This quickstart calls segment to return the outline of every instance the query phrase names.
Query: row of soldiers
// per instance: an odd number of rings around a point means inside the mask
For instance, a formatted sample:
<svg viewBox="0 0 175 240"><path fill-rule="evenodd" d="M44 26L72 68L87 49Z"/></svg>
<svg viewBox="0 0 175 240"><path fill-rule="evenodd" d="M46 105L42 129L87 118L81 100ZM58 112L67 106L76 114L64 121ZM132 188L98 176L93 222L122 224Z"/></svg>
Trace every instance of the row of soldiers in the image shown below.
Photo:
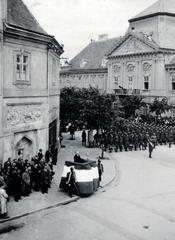
<svg viewBox="0 0 175 240"><path fill-rule="evenodd" d="M115 150L116 152L120 151L143 150L147 150L148 140L152 142L155 146L158 144L162 145L163 144L168 144L170 148L173 143L175 144L175 126L171 126L163 124L150 123L135 121L130 121L126 120L121 127L113 127L112 129L105 131L102 132L98 131L93 135L93 146L95 147L99 147L103 146L105 151L108 150L110 151ZM90 143L89 146L92 146L92 143Z"/></svg>
<svg viewBox="0 0 175 240"><path fill-rule="evenodd" d="M14 197L15 201L18 201L23 196L28 196L32 191L32 190L36 191L40 191L43 193L47 193L48 189L51 185L52 179L54 174L53 167L53 162L51 150L47 150L45 156L42 152L41 148L38 153L30 160L24 160L20 158L14 159L9 158L4 164L5 165L0 164L0 187L3 186L6 190L7 194Z"/></svg>

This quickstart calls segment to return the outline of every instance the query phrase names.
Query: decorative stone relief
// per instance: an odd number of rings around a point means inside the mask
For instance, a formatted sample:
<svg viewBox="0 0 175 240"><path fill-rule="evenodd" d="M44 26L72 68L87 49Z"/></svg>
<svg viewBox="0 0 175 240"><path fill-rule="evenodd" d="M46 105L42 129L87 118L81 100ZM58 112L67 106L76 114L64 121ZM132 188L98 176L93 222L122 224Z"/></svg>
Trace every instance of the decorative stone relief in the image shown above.
<svg viewBox="0 0 175 240"><path fill-rule="evenodd" d="M37 121L41 121L42 119L42 114L43 110L42 109L41 104L26 104L24 105L11 105L7 106L7 127L11 126L15 126L21 124L32 123Z"/></svg>
<svg viewBox="0 0 175 240"><path fill-rule="evenodd" d="M116 73L120 72L121 67L119 65L115 64L114 66L113 64L113 72Z"/></svg>
<svg viewBox="0 0 175 240"><path fill-rule="evenodd" d="M131 54L144 52L148 52L152 51L152 48L151 48L147 45L141 42L135 38L130 38L124 42L121 46L112 53L112 56L119 55Z"/></svg>
<svg viewBox="0 0 175 240"><path fill-rule="evenodd" d="M128 64L127 67L127 72L133 72L135 68L136 67L132 64Z"/></svg>
<svg viewBox="0 0 175 240"><path fill-rule="evenodd" d="M18 83L13 84L18 88L20 89L24 89L30 86L30 84L26 83L27 84L23 83L20 83L22 84Z"/></svg>
<svg viewBox="0 0 175 240"><path fill-rule="evenodd" d="M143 71L146 72L150 71L152 67L152 65L150 63L146 62L143 64Z"/></svg>

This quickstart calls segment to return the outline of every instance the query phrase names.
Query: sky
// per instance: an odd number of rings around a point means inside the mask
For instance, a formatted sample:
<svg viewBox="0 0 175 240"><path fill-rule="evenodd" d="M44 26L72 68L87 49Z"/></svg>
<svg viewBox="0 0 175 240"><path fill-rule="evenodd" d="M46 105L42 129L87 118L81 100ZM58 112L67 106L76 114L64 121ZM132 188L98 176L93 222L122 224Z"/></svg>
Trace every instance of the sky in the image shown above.
<svg viewBox="0 0 175 240"><path fill-rule="evenodd" d="M98 35L103 34L108 34L108 38L118 37L124 35L127 30L128 26L128 20L136 15L155 2L157 0L23 0L26 4L42 27L51 35L54 35L58 42L64 45L64 54L61 56L65 58L72 59L76 55L85 47L89 44L91 39L98 40Z"/></svg>

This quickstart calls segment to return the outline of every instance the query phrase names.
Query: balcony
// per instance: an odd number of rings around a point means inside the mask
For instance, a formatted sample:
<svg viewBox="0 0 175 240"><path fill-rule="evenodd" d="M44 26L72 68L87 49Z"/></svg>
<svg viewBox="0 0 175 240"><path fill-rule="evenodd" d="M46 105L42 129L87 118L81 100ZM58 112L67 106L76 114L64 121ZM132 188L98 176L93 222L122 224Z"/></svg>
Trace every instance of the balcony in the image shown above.
<svg viewBox="0 0 175 240"><path fill-rule="evenodd" d="M141 90L139 89L114 89L115 94L118 95L140 95L141 94Z"/></svg>

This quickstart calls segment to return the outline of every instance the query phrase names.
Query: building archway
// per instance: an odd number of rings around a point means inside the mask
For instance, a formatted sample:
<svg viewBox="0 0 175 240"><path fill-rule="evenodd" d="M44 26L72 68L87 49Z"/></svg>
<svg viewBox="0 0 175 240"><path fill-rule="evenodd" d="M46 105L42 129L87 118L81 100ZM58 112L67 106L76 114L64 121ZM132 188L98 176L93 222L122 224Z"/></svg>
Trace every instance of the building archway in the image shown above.
<svg viewBox="0 0 175 240"><path fill-rule="evenodd" d="M32 140L25 136L19 141L18 141L15 147L15 157L18 158L22 158L23 160L27 159L30 160L33 155L33 144Z"/></svg>

